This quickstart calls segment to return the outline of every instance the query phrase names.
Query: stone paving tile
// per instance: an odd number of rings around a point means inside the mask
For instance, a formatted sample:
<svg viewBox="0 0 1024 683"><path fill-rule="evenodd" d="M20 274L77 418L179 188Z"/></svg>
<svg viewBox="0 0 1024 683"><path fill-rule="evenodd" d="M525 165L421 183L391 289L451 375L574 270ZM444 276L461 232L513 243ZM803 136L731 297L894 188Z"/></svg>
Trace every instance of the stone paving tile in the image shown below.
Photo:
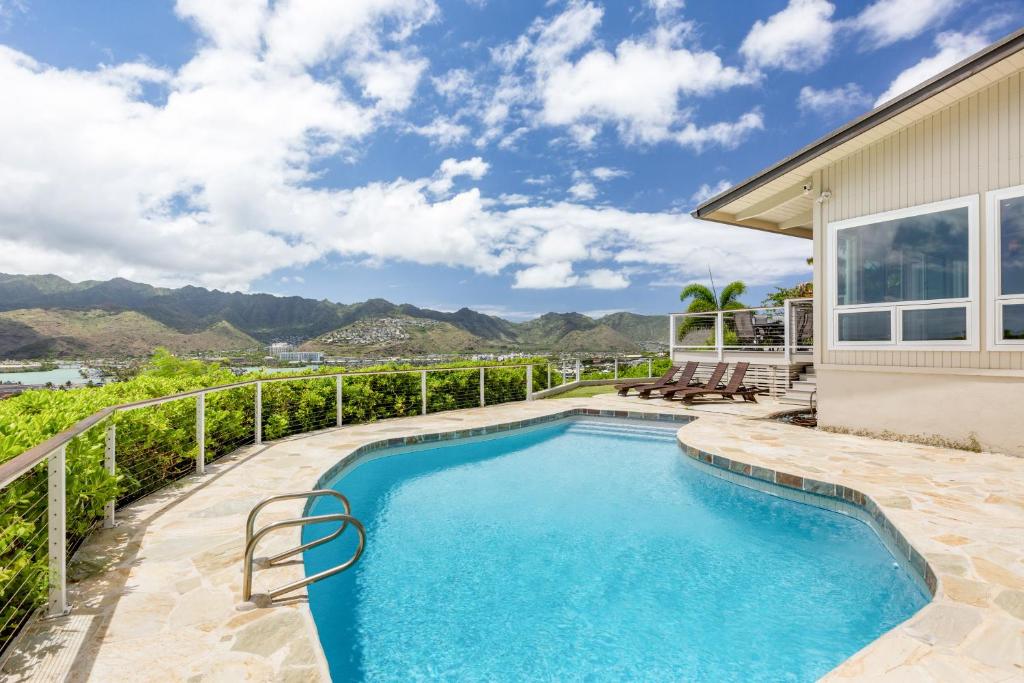
<svg viewBox="0 0 1024 683"><path fill-rule="evenodd" d="M938 575L936 598L911 619L864 648L828 676L836 680L1024 680L1024 459L985 453L980 454L817 432L761 419L785 407L766 400L756 404L709 403L691 406L606 396L518 403L343 428L245 449L208 466L206 476L190 478L120 511L120 526L95 533L76 556L69 593L74 608L67 618L33 621L0 671L10 681L327 681L326 665L303 594L269 608L239 611L243 522L249 509L265 495L309 489L324 472L364 444L381 439L466 429L547 415L578 407L692 415L701 418L680 428L680 438L687 446L735 460L735 470L756 477L770 470L868 495ZM303 576L300 563L255 573L256 591ZM300 515L303 501L288 501L265 511L262 521ZM298 530L269 538L261 556L297 543Z"/></svg>

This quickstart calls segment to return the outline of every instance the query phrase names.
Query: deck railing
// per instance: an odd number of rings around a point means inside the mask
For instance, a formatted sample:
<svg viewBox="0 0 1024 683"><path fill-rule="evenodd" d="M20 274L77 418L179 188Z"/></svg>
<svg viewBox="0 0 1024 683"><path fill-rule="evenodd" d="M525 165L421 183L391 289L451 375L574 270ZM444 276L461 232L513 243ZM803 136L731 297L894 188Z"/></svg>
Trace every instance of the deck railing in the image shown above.
<svg viewBox="0 0 1024 683"><path fill-rule="evenodd" d="M787 299L783 306L759 307L698 313L670 314L670 356L675 357L676 352L691 352L713 354L722 361L728 352L772 354L776 359L789 362L793 355L811 353L813 349L813 299Z"/></svg>
<svg viewBox="0 0 1024 683"><path fill-rule="evenodd" d="M527 364L449 367L385 371L360 371L265 377L105 408L0 465L0 512L7 523L0 531L0 651L4 651L36 609L45 608L45 615L53 617L67 613L68 563L73 553L96 527L113 527L119 509L188 475L203 475L208 464L244 446L318 430L391 418L533 399L535 394L600 374L612 377L647 376L668 366L668 359L626 358L571 358Z"/></svg>

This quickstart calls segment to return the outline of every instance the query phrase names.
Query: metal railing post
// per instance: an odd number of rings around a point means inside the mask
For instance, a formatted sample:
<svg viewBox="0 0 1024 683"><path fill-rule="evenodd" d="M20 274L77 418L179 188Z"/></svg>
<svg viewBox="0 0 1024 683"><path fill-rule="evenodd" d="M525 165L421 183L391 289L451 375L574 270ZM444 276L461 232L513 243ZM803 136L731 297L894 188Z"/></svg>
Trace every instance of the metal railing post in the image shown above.
<svg viewBox="0 0 1024 683"><path fill-rule="evenodd" d="M619 362L616 356L613 360L614 369L613 372L613 379L617 380L619 377Z"/></svg>
<svg viewBox="0 0 1024 683"><path fill-rule="evenodd" d="M526 401L533 401L533 365L531 364L526 366Z"/></svg>
<svg viewBox="0 0 1024 683"><path fill-rule="evenodd" d="M62 616L67 613L66 569L66 444L61 446L48 456L48 559L49 571L47 616L52 617Z"/></svg>
<svg viewBox="0 0 1024 683"><path fill-rule="evenodd" d="M547 380L546 389L550 389L552 385L552 366L549 361L547 364Z"/></svg>
<svg viewBox="0 0 1024 683"><path fill-rule="evenodd" d="M653 378L653 362L651 358L649 358L647 363L648 367L648 378Z"/></svg>
<svg viewBox="0 0 1024 683"><path fill-rule="evenodd" d="M262 382L256 381L255 389L254 436L254 443L257 445L262 445Z"/></svg>
<svg viewBox="0 0 1024 683"><path fill-rule="evenodd" d="M421 414L427 414L427 371L423 370L421 373Z"/></svg>
<svg viewBox="0 0 1024 683"><path fill-rule="evenodd" d="M205 391L198 394L196 401L196 437L197 445L196 468L196 473L201 475L205 473Z"/></svg>
<svg viewBox="0 0 1024 683"><path fill-rule="evenodd" d="M575 362L575 379L578 384L581 380L581 359L577 358Z"/></svg>
<svg viewBox="0 0 1024 683"><path fill-rule="evenodd" d="M791 328L790 324L791 314L791 301L786 299L783 306L784 316L784 359L788 366L790 362L791 358Z"/></svg>
<svg viewBox="0 0 1024 683"><path fill-rule="evenodd" d="M336 423L337 427L341 427L343 423L343 375L336 375Z"/></svg>
<svg viewBox="0 0 1024 683"><path fill-rule="evenodd" d="M485 367L481 367L479 374L479 396L480 406L483 407L486 405L485 400Z"/></svg>
<svg viewBox="0 0 1024 683"><path fill-rule="evenodd" d="M678 333L677 330L677 322L675 314L669 314L670 331L669 348L669 356L670 362L674 360L674 350L676 345Z"/></svg>
<svg viewBox="0 0 1024 683"><path fill-rule="evenodd" d="M722 361L724 357L724 315L722 311L718 311L716 315L715 326L715 330L716 348L718 361Z"/></svg>
<svg viewBox="0 0 1024 683"><path fill-rule="evenodd" d="M104 467L111 476L115 476L116 464L116 425L112 423L107 425L105 436ZM113 528L115 525L115 501L111 500L105 505L103 528Z"/></svg>

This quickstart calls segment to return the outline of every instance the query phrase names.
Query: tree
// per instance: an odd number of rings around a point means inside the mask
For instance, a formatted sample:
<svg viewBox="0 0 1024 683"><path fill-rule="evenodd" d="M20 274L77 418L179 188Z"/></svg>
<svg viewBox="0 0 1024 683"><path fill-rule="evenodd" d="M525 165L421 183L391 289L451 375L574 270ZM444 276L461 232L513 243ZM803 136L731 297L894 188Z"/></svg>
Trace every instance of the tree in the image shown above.
<svg viewBox="0 0 1024 683"><path fill-rule="evenodd" d="M776 287L776 291L768 294L763 300L762 305L769 306L783 306L786 299L809 298L813 296L813 282L803 282L787 288L783 287Z"/></svg>
<svg viewBox="0 0 1024 683"><path fill-rule="evenodd" d="M680 294L680 300L684 302L688 299L692 299L686 311L691 313L702 312L710 312L720 310L742 309L748 307L738 299L748 290L743 281L733 281L724 287L720 296L716 296L715 292L707 286L697 283L691 284L684 287Z"/></svg>
<svg viewBox="0 0 1024 683"><path fill-rule="evenodd" d="M747 290L745 283L737 280L729 283L722 290L720 295L716 295L715 290L699 283L690 284L683 288L680 294L680 301L690 300L687 310L688 313L706 313L721 310L731 310L747 308L739 299ZM699 319L706 323L709 318L693 316L682 318L677 328L679 336L683 336L698 324Z"/></svg>

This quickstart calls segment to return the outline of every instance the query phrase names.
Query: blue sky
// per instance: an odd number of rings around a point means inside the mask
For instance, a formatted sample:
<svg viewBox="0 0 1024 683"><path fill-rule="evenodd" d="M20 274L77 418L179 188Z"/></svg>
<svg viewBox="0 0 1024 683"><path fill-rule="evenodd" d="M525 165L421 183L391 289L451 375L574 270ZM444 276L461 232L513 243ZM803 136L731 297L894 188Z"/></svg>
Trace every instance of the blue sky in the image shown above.
<svg viewBox="0 0 1024 683"><path fill-rule="evenodd" d="M253 0L83 3L0 0L0 130L0 272L54 272L74 280L117 276L164 285L190 284L354 302L375 296L449 311L466 306L520 320L551 310L664 312L678 308L678 289L690 281L744 279L752 286L747 303L757 303L768 289L809 279L810 242L697 222L688 213L703 197L749 176L854 116L928 78L1021 25L1022 2L915 0L831 3L826 0L768 0L746 3L652 0L629 2L457 0Z"/></svg>

